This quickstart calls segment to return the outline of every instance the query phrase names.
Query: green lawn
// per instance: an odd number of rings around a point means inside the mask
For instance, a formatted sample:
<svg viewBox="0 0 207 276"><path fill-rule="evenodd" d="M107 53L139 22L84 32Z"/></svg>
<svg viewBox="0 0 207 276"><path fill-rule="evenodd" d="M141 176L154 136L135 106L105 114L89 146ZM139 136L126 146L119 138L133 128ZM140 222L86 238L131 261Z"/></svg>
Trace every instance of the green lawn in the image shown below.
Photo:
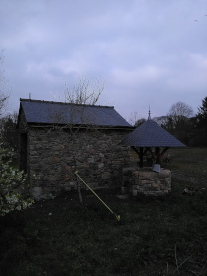
<svg viewBox="0 0 207 276"><path fill-rule="evenodd" d="M121 216L120 222L92 195L88 192L83 193L83 204L78 203L78 196L76 192L61 194L57 199L38 202L30 209L24 211L11 214L0 220L1 226L0 249L0 275L111 275L207 275L207 194L205 188L207 189L206 175L207 161L207 148L170 150L174 157L172 163L166 166L172 170L172 193L166 197L154 198L141 196L137 198L131 197L125 200L117 199L116 194L121 191L101 191L97 192L115 213ZM199 190L193 195L182 194L183 189L187 186L194 188L199 185Z"/></svg>
<svg viewBox="0 0 207 276"><path fill-rule="evenodd" d="M173 154L175 157L176 158L173 163L173 167L178 168L179 170L179 166L182 165L190 165L190 169L195 170L199 173L202 173L203 175L204 170L206 171L205 172L204 176L207 176L207 169L205 165L207 165L207 148L186 148L182 149L172 149L168 151ZM188 172L189 172L189 168L187 167L183 168ZM201 172L200 169L201 169L205 169L203 170Z"/></svg>

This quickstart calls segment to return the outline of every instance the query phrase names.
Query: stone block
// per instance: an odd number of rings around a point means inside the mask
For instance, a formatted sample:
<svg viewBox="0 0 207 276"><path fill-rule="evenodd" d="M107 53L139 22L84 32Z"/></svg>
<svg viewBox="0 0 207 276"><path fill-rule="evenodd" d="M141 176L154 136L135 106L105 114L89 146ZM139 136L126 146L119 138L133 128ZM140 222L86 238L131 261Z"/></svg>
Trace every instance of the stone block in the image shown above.
<svg viewBox="0 0 207 276"><path fill-rule="evenodd" d="M51 182L56 182L57 178L57 175L55 174L51 175L48 176L48 181Z"/></svg>
<svg viewBox="0 0 207 276"><path fill-rule="evenodd" d="M167 189L166 188L166 186L164 185L160 185L160 189L163 190Z"/></svg>
<svg viewBox="0 0 207 276"><path fill-rule="evenodd" d="M118 160L114 160L116 161L112 161L112 165L116 166L120 166L121 162Z"/></svg>
<svg viewBox="0 0 207 276"><path fill-rule="evenodd" d="M159 188L160 188L160 183L158 182L153 181L152 183L152 187Z"/></svg>
<svg viewBox="0 0 207 276"><path fill-rule="evenodd" d="M59 163L60 162L60 158L58 157L57 157L53 156L55 157L50 157L50 163Z"/></svg>
<svg viewBox="0 0 207 276"><path fill-rule="evenodd" d="M94 157L89 157L91 158L87 158L87 162L90 163L94 163Z"/></svg>
<svg viewBox="0 0 207 276"><path fill-rule="evenodd" d="M102 175L102 180L106 180L110 179L111 175L110 172L104 172Z"/></svg>
<svg viewBox="0 0 207 276"><path fill-rule="evenodd" d="M153 192L160 191L160 187L156 187L150 186L152 187L147 187L146 190L151 191L155 191Z"/></svg>
<svg viewBox="0 0 207 276"><path fill-rule="evenodd" d="M99 163L98 166L99 170L100 169L104 167L104 163Z"/></svg>
<svg viewBox="0 0 207 276"><path fill-rule="evenodd" d="M151 184L151 182L153 182L148 179L144 180L146 179L142 179L141 181L140 179L140 184L145 186L149 184L150 186Z"/></svg>
<svg viewBox="0 0 207 276"><path fill-rule="evenodd" d="M165 170L161 169L160 173L158 175L159 178L165 178L170 177L171 173L170 170Z"/></svg>
<svg viewBox="0 0 207 276"><path fill-rule="evenodd" d="M64 145L58 145L56 146L55 146L51 149L58 152L64 150Z"/></svg>
<svg viewBox="0 0 207 276"><path fill-rule="evenodd" d="M144 186L146 189L147 191L147 189L152 187L152 184L150 183L146 184Z"/></svg>
<svg viewBox="0 0 207 276"><path fill-rule="evenodd" d="M139 172L138 171L134 171L133 173L134 177L139 178Z"/></svg>
<svg viewBox="0 0 207 276"><path fill-rule="evenodd" d="M140 184L140 180L137 178L135 178L134 181L135 184L139 185Z"/></svg>

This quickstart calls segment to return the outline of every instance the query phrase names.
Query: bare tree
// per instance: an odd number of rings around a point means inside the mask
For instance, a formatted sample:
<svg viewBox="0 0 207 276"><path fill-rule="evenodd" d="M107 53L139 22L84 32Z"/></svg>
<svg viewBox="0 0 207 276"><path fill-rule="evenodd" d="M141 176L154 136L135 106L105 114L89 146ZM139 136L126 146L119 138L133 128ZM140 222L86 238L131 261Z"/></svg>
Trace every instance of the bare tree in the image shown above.
<svg viewBox="0 0 207 276"><path fill-rule="evenodd" d="M162 126L160 127L165 127L168 123L168 116L160 116L158 117L154 117L153 120L158 123L158 125Z"/></svg>
<svg viewBox="0 0 207 276"><path fill-rule="evenodd" d="M104 88L104 81L100 82L100 81L96 79L90 81L86 76L82 75L78 83L71 88L70 89L66 83L64 92L65 98L65 102L70 104L70 113L67 120L65 114L68 112L67 105L62 105L61 110L59 108L55 111L50 112L51 117L56 124L54 126L57 131L63 131L67 132L70 136L70 142L75 145L77 140L77 136L80 130L91 131L96 129L96 119L92 113L88 112L87 106L91 106L95 105L98 101ZM72 157L74 166L77 172L79 160L73 148L70 151L70 156ZM82 198L80 186L77 176L76 177L76 183L80 202L82 202ZM68 138L66 135L65 138L68 142ZM78 146L81 147L81 145Z"/></svg>
<svg viewBox="0 0 207 276"><path fill-rule="evenodd" d="M173 104L170 109L168 115L168 122L165 127L169 132L174 135L180 140L184 143L187 144L188 142L188 133L191 128L191 124L190 119L193 115L193 109L188 105L182 102L178 102L174 104Z"/></svg>
<svg viewBox="0 0 207 276"><path fill-rule="evenodd" d="M180 101L181 102L178 102L172 105L169 111L168 116L170 116L176 121L183 117L187 118L191 118L189 117L193 116L193 111L192 107Z"/></svg>
<svg viewBox="0 0 207 276"><path fill-rule="evenodd" d="M73 86L72 88L68 87L67 83L65 83L65 89L64 93L65 97L65 102L77 104L81 104L94 105L97 103L104 89L105 85L104 81L101 81L96 78L92 79L88 79L86 75L82 74L78 83Z"/></svg>
<svg viewBox="0 0 207 276"><path fill-rule="evenodd" d="M131 113L129 119L129 123L134 126L137 121L139 117L138 112L134 111L132 112Z"/></svg>
<svg viewBox="0 0 207 276"><path fill-rule="evenodd" d="M142 117L140 117L136 111L133 111L130 115L129 121L133 126L137 127L139 126L146 121L146 119Z"/></svg>

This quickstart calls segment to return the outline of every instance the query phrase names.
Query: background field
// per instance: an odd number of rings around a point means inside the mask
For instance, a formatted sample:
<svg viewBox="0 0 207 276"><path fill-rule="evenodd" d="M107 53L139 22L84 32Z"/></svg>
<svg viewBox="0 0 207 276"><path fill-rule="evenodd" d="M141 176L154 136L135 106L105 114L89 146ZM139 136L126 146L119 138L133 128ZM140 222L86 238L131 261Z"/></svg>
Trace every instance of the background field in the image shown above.
<svg viewBox="0 0 207 276"><path fill-rule="evenodd" d="M172 169L172 193L166 197L154 198L141 196L137 198L131 197L125 200L120 200L115 196L121 191L98 191L100 196L110 207L115 213L121 216L120 222L92 195L88 192L83 192L83 205L79 204L77 192L63 193L57 199L38 202L30 209L12 214L0 219L0 275L144 275L207 275L207 152L207 148L192 148L188 149L170 150L173 157L173 162L165 167ZM186 186L189 193L182 193Z"/></svg>

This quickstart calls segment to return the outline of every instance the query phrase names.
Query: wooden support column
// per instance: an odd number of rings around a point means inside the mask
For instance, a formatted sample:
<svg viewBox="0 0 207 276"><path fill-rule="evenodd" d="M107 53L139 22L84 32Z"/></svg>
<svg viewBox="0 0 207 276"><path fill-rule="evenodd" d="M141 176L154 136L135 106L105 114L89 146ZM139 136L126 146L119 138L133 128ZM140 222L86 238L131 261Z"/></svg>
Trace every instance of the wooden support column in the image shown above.
<svg viewBox="0 0 207 276"><path fill-rule="evenodd" d="M160 148L158 147L156 147L156 164L160 164Z"/></svg>
<svg viewBox="0 0 207 276"><path fill-rule="evenodd" d="M143 168L143 148L140 148L140 157L139 155L140 159L140 168Z"/></svg>

